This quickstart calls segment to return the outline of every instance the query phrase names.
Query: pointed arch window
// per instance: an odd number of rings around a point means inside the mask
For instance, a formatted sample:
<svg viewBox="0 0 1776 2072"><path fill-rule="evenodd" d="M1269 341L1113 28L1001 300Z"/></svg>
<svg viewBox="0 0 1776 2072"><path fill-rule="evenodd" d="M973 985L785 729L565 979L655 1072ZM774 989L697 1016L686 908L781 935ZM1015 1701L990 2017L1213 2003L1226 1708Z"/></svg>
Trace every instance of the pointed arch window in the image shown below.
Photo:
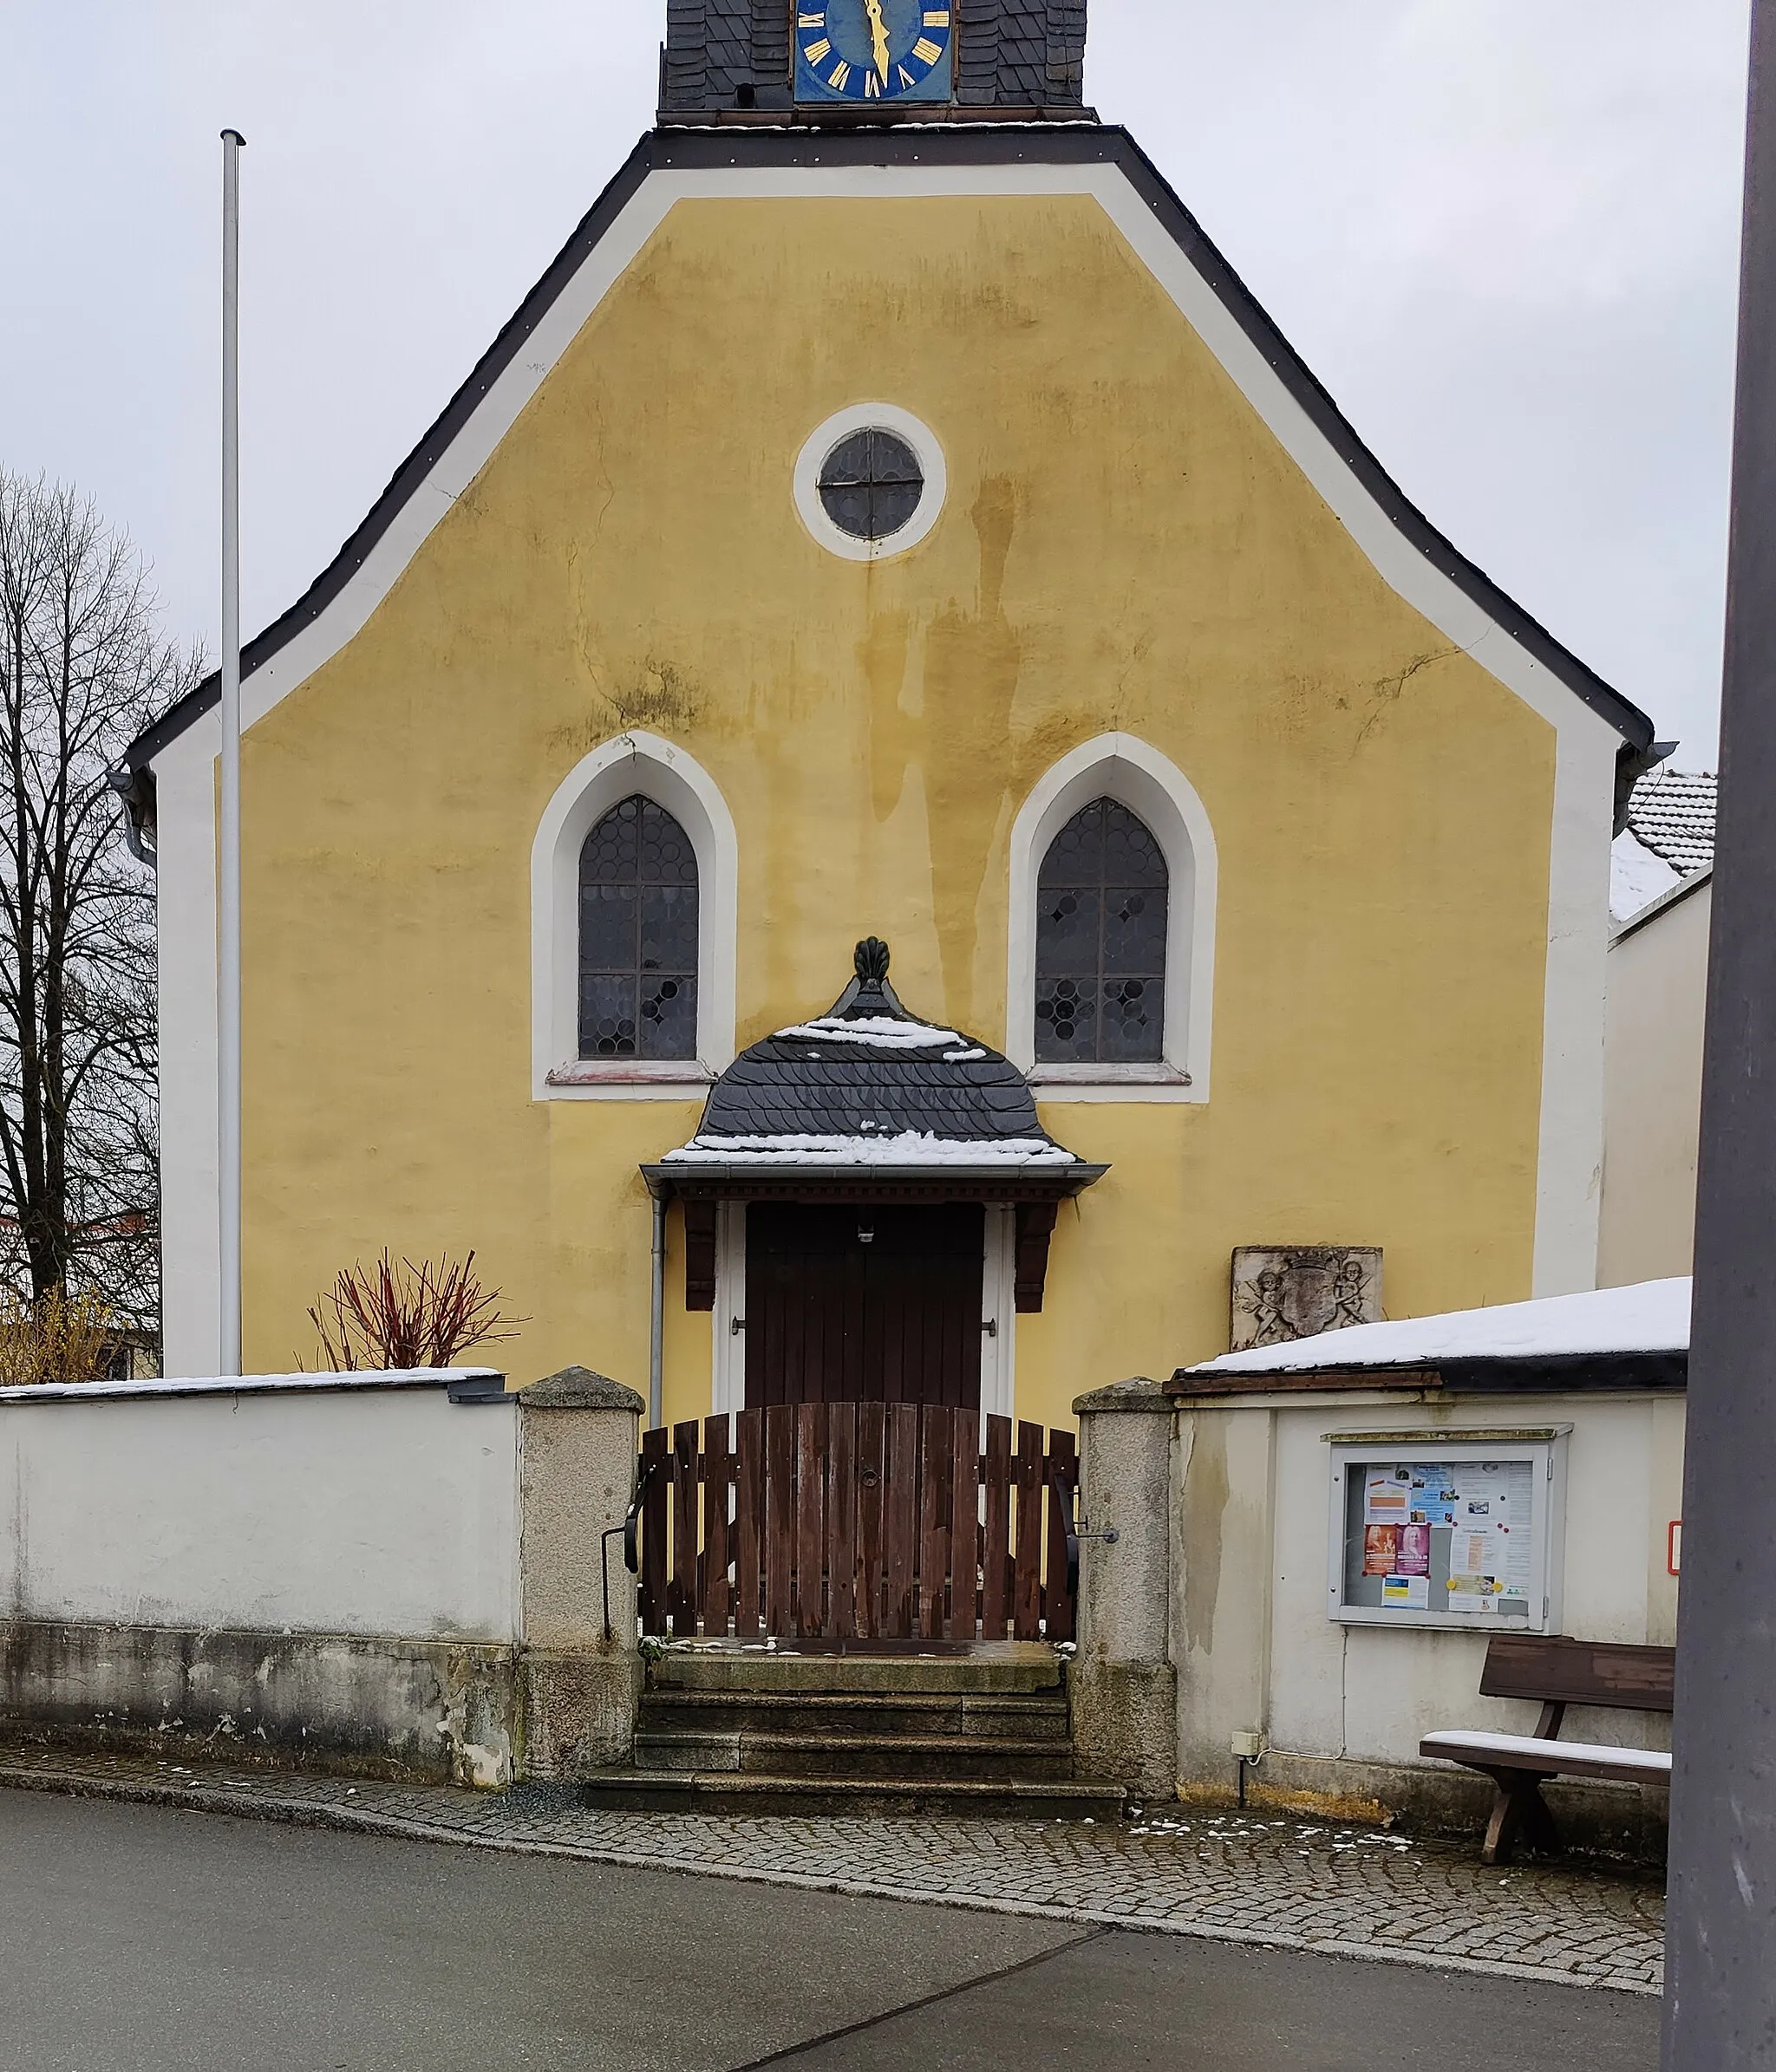
<svg viewBox="0 0 1776 2072"><path fill-rule="evenodd" d="M1038 1064L1156 1063L1164 1058L1170 880L1165 855L1147 826L1129 809L1107 796L1087 804L1061 829L1044 856L1039 873L1035 1016L1035 1055Z"/></svg>
<svg viewBox="0 0 1776 2072"><path fill-rule="evenodd" d="M585 838L579 859L578 1050L581 1059L690 1059L697 1055L697 986L699 935L699 879L695 850L676 818L653 800L637 793L624 799L597 821Z"/></svg>

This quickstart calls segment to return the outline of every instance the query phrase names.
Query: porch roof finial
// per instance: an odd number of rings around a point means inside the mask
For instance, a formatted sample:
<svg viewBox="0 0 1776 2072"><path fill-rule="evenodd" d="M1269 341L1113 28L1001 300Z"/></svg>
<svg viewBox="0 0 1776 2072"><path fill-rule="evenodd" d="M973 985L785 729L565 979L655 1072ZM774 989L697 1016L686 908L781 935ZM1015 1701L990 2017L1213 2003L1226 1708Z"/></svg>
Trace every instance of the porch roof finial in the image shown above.
<svg viewBox="0 0 1776 2072"><path fill-rule="evenodd" d="M882 939L872 935L858 942L854 954L854 969L860 986L879 993L886 979L891 961L889 945Z"/></svg>

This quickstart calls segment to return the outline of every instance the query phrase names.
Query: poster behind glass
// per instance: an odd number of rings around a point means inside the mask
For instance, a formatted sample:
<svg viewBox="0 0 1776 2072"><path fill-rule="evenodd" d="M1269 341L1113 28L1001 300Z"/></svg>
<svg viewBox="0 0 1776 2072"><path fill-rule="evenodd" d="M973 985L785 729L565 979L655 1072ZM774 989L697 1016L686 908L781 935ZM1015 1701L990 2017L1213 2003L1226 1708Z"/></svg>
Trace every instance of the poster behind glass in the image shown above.
<svg viewBox="0 0 1776 2072"><path fill-rule="evenodd" d="M1534 1574L1532 1514L1535 1463L1522 1459L1494 1463L1388 1460L1350 1463L1346 1474L1343 1604L1350 1609L1472 1619L1480 1622L1530 1621Z"/></svg>

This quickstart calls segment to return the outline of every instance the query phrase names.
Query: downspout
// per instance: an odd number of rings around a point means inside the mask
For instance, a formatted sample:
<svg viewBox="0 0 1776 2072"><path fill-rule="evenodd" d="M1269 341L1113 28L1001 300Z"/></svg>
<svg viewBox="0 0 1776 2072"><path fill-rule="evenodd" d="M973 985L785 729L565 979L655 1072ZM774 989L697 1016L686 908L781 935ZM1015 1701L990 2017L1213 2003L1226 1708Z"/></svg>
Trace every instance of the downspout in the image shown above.
<svg viewBox="0 0 1776 2072"><path fill-rule="evenodd" d="M650 1428L657 1429L663 1422L663 1321L665 1267L666 1200L663 1192L652 1193L651 1306L650 1310L649 1413Z"/></svg>

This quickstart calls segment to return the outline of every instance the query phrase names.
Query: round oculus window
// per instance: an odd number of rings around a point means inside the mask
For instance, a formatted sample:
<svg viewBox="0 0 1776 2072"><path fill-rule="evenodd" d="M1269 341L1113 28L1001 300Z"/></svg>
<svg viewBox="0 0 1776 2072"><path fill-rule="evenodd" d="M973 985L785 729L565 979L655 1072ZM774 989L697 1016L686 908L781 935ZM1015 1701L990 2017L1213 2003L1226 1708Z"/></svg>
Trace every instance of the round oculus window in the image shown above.
<svg viewBox="0 0 1776 2072"><path fill-rule="evenodd" d="M867 427L849 433L831 448L819 471L817 491L826 515L838 530L862 543L887 541L911 524L926 493L925 473L911 444L894 433L878 427Z"/></svg>

